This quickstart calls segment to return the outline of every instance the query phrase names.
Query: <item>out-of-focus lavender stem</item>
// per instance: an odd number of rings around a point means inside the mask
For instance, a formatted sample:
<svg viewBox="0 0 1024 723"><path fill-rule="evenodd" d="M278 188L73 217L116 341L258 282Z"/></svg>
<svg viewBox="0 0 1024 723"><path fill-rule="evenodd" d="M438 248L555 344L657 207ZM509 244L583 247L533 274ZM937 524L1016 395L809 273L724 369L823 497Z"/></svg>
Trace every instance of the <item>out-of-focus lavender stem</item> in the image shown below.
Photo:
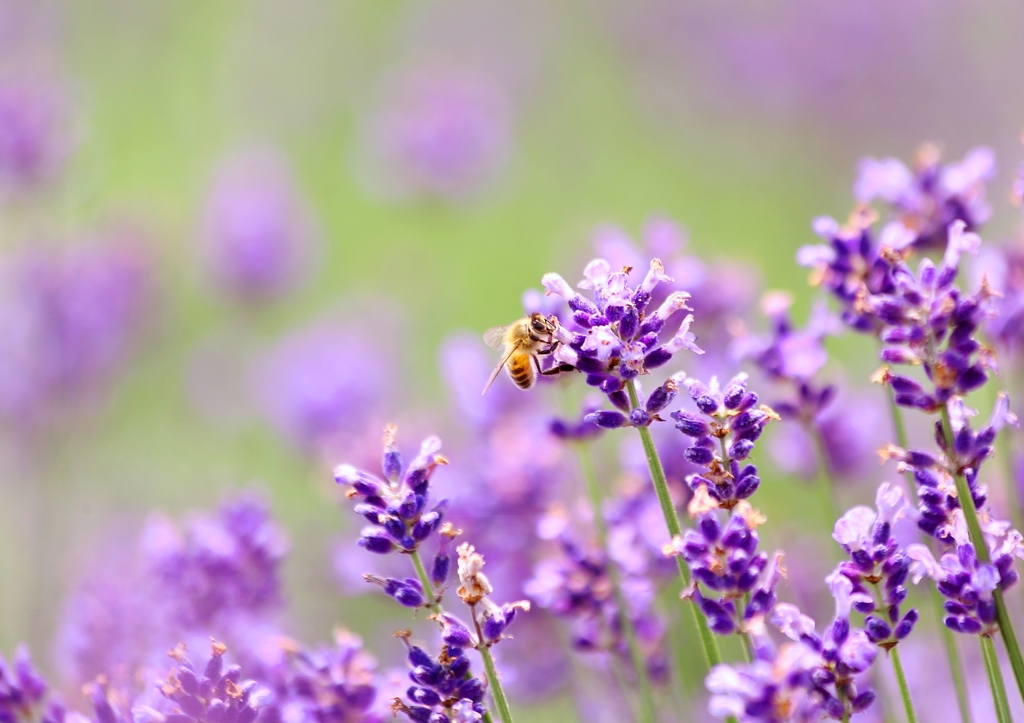
<svg viewBox="0 0 1024 723"><path fill-rule="evenodd" d="M608 572L616 604L619 622L626 640L637 681L639 702L639 720L643 723L653 723L657 720L648 669L632 622L628 613L626 599L622 592L621 578L617 564L612 558L608 541L608 532L603 510L603 494L595 472L589 449L585 443L577 443L575 447L593 516L595 533L602 554L606 556L608 564Z"/></svg>

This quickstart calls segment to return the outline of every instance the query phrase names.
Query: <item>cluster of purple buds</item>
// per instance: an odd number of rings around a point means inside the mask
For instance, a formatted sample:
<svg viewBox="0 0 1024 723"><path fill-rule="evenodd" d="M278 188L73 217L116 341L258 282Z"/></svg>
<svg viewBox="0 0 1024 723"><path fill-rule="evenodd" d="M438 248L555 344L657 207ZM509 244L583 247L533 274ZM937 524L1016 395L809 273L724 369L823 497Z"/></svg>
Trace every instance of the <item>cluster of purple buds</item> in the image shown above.
<svg viewBox="0 0 1024 723"><path fill-rule="evenodd" d="M828 356L823 343L824 337L837 332L837 320L824 304L816 304L805 327L801 329L796 327L789 314L793 296L786 292L774 291L764 295L761 305L770 325L770 332L766 337L749 336L738 341L740 356L751 358L770 379L798 383L804 382L814 376L827 362Z"/></svg>
<svg viewBox="0 0 1024 723"><path fill-rule="evenodd" d="M136 723L253 723L260 712L271 700L271 692L253 680L243 680L239 666L224 667L223 657L227 647L213 640L211 656L202 669L196 668L187 657L184 644L178 646L168 653L176 663L159 690L171 705L170 712L162 712L152 708L139 706L132 710Z"/></svg>
<svg viewBox="0 0 1024 723"><path fill-rule="evenodd" d="M959 474L965 478L977 509L983 509L987 500L987 487L979 481L978 475L981 463L992 454L994 441L999 431L1007 424L1017 426L1017 418L1009 409L1007 396L1000 393L988 424L976 433L972 430L969 420L974 411L965 407L961 399L955 398L947 405L953 434L952 447L947 441L941 425L937 422L935 437L942 453L941 458L922 451L902 449L890 444L881 450L882 459L896 459L902 471L911 470L918 486L919 508L918 525L921 530L945 543L952 543L955 511L961 508L952 475Z"/></svg>
<svg viewBox="0 0 1024 723"><path fill-rule="evenodd" d="M746 502L740 502L722 525L726 513L719 510L708 511L698 516L696 529L689 530L666 547L666 554L680 554L688 564L693 576L693 586L683 594L692 597L707 618L712 630L721 635L743 630L745 622L755 618L762 618L774 608L777 601L776 587L784 572L781 552L770 557L765 551L758 551L759 538L755 529L766 519ZM702 594L698 583L702 584L711 595Z"/></svg>
<svg viewBox="0 0 1024 723"><path fill-rule="evenodd" d="M554 336L559 345L553 355L558 363L584 372L589 385L600 388L618 409L629 415L631 407L624 389L626 383L651 370L664 365L681 349L687 348L698 354L702 353L689 329L694 317L687 315L671 340L663 343L660 335L670 317L688 307L689 293L679 291L670 294L653 313L647 313L656 285L672 281L659 259L653 259L641 283L635 289L629 285L629 268L613 271L605 259L595 259L587 265L579 288L592 290L594 299L589 299L574 289L558 274L550 273L543 276L542 283L548 295L556 295L565 300L572 315L572 325L560 325Z"/></svg>
<svg viewBox="0 0 1024 723"><path fill-rule="evenodd" d="M756 658L750 663L734 665L720 664L714 667L704 682L710 693L709 712L714 716L722 719L734 717L743 723L809 723L821 720L822 708L820 697L814 690L811 677L821 668L822 658L813 648L799 642L785 644L778 652L771 645L758 645Z"/></svg>
<svg viewBox="0 0 1024 723"><path fill-rule="evenodd" d="M428 607L434 605L433 593L426 594L421 583L417 578L383 578L370 574L363 575L365 581L376 585L386 594L405 607L413 608ZM435 557L429 573L430 582L434 591L442 591L447 581L451 567L451 549L454 539L462 532L446 522L442 524L438 534L440 541L439 549Z"/></svg>
<svg viewBox="0 0 1024 723"><path fill-rule="evenodd" d="M679 381L685 376L679 372L654 389L643 404L630 410L628 397L620 392L612 397L616 404L623 410L600 410L586 414L583 418L583 422L603 429L614 429L624 427L646 427L655 421L665 421L658 415L677 397Z"/></svg>
<svg viewBox="0 0 1024 723"><path fill-rule="evenodd" d="M998 630L997 613L994 592L1007 590L1018 581L1020 575L1013 569L1014 557L1024 557L1024 545L1021 534L1004 522L988 521L983 527L992 563L981 563L975 549L970 541L963 512L958 510L954 514L952 535L956 545L955 551L944 554L938 562L924 544L908 545L907 554L911 559L910 573L917 584L924 575L935 581L939 592L947 599L944 605L947 614L943 624L956 632L991 636Z"/></svg>
<svg viewBox="0 0 1024 723"><path fill-rule="evenodd" d="M471 675L470 662L463 648L445 644L436 658L432 657L421 648L408 643L409 633L398 633L408 648L407 658L410 668L409 677L413 684L406 691L407 701L397 698L393 700L391 708L396 715L400 712L416 723L474 723L481 720L487 713L484 699L486 688L482 680Z"/></svg>
<svg viewBox="0 0 1024 723"><path fill-rule="evenodd" d="M850 580L842 575L833 574L827 579L836 604L836 616L822 637L817 633L814 620L800 612L796 606L784 603L777 605L770 621L787 636L817 652L820 657L819 665L811 672L811 684L824 712L831 718L844 720L846 715L866 710L876 698L876 692L870 688L858 689L856 678L867 671L876 659L878 649L864 629L851 627L850 616L853 607L868 605L871 597L855 591Z"/></svg>
<svg viewBox="0 0 1024 723"><path fill-rule="evenodd" d="M569 530L563 510L554 509L541 524L542 536L558 542L558 555L544 559L535 566L532 577L524 586L525 593L542 608L557 617L571 621L571 644L575 650L586 653L609 653L618 657L625 666L633 665L620 615L627 615L644 653L649 674L656 679L663 679L668 670L666 655L663 649L664 625L654 609L655 589L647 569L632 571L618 560L609 560L607 554L582 544ZM610 567L613 563L620 565L622 600L617 600ZM620 601L626 609L620 609Z"/></svg>
<svg viewBox="0 0 1024 723"><path fill-rule="evenodd" d="M909 236L908 243L917 248L941 248L944 243L946 230L952 222L960 222L970 229L974 229L987 221L991 214L991 208L985 197L985 183L995 175L995 159L991 149L984 147L973 148L959 163L943 164L938 147L927 143L918 150L912 170L896 158L876 159L867 157L861 161L854 187L854 195L861 204L879 200L889 207Z"/></svg>
<svg viewBox="0 0 1024 723"><path fill-rule="evenodd" d="M26 646L19 646L15 653L11 667L0 655L0 723L64 723L64 709L60 702L52 699L47 701L48 686L35 669Z"/></svg>
<svg viewBox="0 0 1024 723"><path fill-rule="evenodd" d="M860 296L857 307L879 322L880 338L884 345L880 359L889 364L922 366L932 388L928 389L914 379L885 372L883 380L893 387L897 404L933 412L955 395L969 393L984 384L996 364L992 353L975 338L988 313L989 303L995 292L984 282L976 294L966 295L955 285L962 252L977 253L980 241L976 234L965 232L963 222L957 221L949 227L949 241L942 265L937 267L929 258L922 259L916 275L897 250L886 254L891 263L894 287L890 293Z"/></svg>
<svg viewBox="0 0 1024 723"><path fill-rule="evenodd" d="M858 208L844 225L829 217L820 217L813 222L813 229L826 243L822 245L807 245L798 250L797 258L798 264L812 269L811 285L820 286L837 300L841 311L841 320L848 326L860 332L878 333L880 322L858 306L857 300L865 294L872 295L893 292L892 269L882 253L883 246L890 247L903 241L892 238L895 228L877 240L871 230L877 216L867 208Z"/></svg>
<svg viewBox="0 0 1024 723"><path fill-rule="evenodd" d="M740 501L751 496L761 483L756 468L753 464L739 465L749 457L768 422L779 417L772 409L764 405L758 406L758 394L746 390L746 374L740 374L728 383L723 391L719 388L717 377L712 379L709 387L694 379L686 379L686 387L699 412L678 411L671 414L676 421L676 428L695 441L685 452L686 459L705 470L688 478L687 483L696 492L701 488L723 508L730 509Z"/></svg>
<svg viewBox="0 0 1024 723"><path fill-rule="evenodd" d="M335 630L335 647L313 650L297 649L281 680L277 683L275 699L260 715L260 720L266 723L283 723L287 721L316 721L320 723L381 723L384 718L372 712L377 693L375 683L375 661L363 651L361 639L345 630Z"/></svg>
<svg viewBox="0 0 1024 723"><path fill-rule="evenodd" d="M359 500L353 510L371 523L361 533L359 545L370 552L384 554L399 551L405 553L415 552L421 544L439 530L447 501L443 499L428 510L430 480L434 471L438 466L447 464L447 460L439 454L441 443L437 437L429 437L422 443L419 455L407 466L403 464L401 456L395 445L396 427L389 425L384 434L383 474L384 480L348 465L340 465L335 470L335 481L349 488L346 493L349 498Z"/></svg>
<svg viewBox="0 0 1024 723"><path fill-rule="evenodd" d="M900 606L907 596L906 582L912 561L900 547L893 535L893 525L909 511L902 490L888 483L879 486L876 498L877 511L865 506L851 507L835 525L833 537L851 559L840 564L833 574L846 577L860 597L853 605L859 612L866 613L865 628L870 641L882 647L890 648L909 635L918 619L918 611L911 609L901 616ZM879 590L881 602L876 605L869 586Z"/></svg>

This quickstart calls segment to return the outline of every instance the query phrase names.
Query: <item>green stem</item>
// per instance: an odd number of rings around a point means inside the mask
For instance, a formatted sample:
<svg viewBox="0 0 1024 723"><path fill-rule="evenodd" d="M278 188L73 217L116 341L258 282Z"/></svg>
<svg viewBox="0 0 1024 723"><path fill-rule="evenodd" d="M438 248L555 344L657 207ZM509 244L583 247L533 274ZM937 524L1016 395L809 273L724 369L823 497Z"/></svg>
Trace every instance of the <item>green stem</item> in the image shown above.
<svg viewBox="0 0 1024 723"><path fill-rule="evenodd" d="M485 646L480 646L479 651L484 662L486 673L491 691L493 697L502 723L513 723L513 719L509 707L508 702L500 682L495 664L489 648Z"/></svg>
<svg viewBox="0 0 1024 723"><path fill-rule="evenodd" d="M991 638L987 636L981 636L980 641L986 672L993 695L993 701L998 723L1011 723L1012 720L1006 691L999 665L999 663L994 644Z"/></svg>
<svg viewBox="0 0 1024 723"><path fill-rule="evenodd" d="M648 427L637 427L644 449L655 490L670 537L674 538L682 534L681 526L669 492L667 480L650 431ZM704 617L694 603L691 608L700 637L706 661L710 667L721 663L721 656L717 643ZM680 555L674 556L684 584L684 590L691 586L691 576L689 568ZM632 379L626 385L632 408L640 407L639 399Z"/></svg>
<svg viewBox="0 0 1024 723"><path fill-rule="evenodd" d="M911 698L909 689L900 656L898 651L898 647L893 647L890 652L890 656L902 699L908 723L917 723L917 718Z"/></svg>
<svg viewBox="0 0 1024 723"><path fill-rule="evenodd" d="M427 573L417 550L415 550L408 554L412 561L427 600L426 606L433 614L440 614L442 610L436 598L432 584Z"/></svg>
<svg viewBox="0 0 1024 723"><path fill-rule="evenodd" d="M603 511L603 496L588 449L580 443L577 447L577 455L593 514L595 531L599 547L606 559L609 578L616 604L618 621L626 641L638 686L640 714L638 719L643 723L654 723L657 718L648 668L632 621L629 617L626 598L622 591L620 572L610 553L607 525Z"/></svg>
<svg viewBox="0 0 1024 723"><path fill-rule="evenodd" d="M968 483L958 469L953 472L958 498L968 527L970 538L978 558L982 563L991 564L991 557L980 524L976 507ZM997 613L998 626L1011 664L1020 694L1024 700L1024 662L1011 620L1001 590L997 587L993 592ZM941 408L943 432L949 449L953 447L953 434L948 409L944 404ZM995 671L1002 677L997 666Z"/></svg>
<svg viewBox="0 0 1024 723"><path fill-rule="evenodd" d="M936 622L939 627L955 692L962 723L973 723L967 688L963 672L963 666L954 633L943 622L945 611L942 598L934 588L926 593L930 599L935 610ZM896 403L893 391L889 387L887 394L897 445L905 450L909 446L902 412ZM916 508L918 499L915 479L909 468L905 473L909 498Z"/></svg>

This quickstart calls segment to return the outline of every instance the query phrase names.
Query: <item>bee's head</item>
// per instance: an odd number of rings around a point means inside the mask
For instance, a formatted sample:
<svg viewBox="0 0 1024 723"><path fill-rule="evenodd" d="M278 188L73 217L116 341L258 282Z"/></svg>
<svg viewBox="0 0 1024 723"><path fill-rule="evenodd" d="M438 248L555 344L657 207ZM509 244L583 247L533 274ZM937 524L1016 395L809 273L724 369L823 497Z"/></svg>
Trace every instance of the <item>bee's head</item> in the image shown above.
<svg viewBox="0 0 1024 723"><path fill-rule="evenodd" d="M551 335L555 331L556 325L554 317L546 317L539 313L531 314L529 322L531 331L536 335Z"/></svg>

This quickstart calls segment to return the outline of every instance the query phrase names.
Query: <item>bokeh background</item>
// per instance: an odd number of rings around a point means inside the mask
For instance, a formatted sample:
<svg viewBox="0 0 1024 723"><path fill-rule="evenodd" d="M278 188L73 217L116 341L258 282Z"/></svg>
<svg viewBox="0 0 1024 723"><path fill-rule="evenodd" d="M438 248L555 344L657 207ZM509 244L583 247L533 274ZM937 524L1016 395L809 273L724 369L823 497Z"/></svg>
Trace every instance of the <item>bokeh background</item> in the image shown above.
<svg viewBox="0 0 1024 723"><path fill-rule="evenodd" d="M997 151L992 236L1009 233L1017 220L1003 192L1020 157L1024 99L1020 70L1024 9L1011 4L967 5L952 0L727 2L341 1L142 3L115 0L60 3L2 0L0 21L0 651L27 640L44 670L59 668L55 634L69 594L131 538L154 510L173 517L214 506L229 492L256 483L291 539L285 573L288 627L302 640L324 639L339 624L383 646L403 615L339 583L334 543L358 526L339 505L329 471L335 462L373 457L383 421L396 420L411 436L450 426L452 413L438 349L458 330L473 336L520 315L522 293L552 269L575 281L597 229L610 222L636 236L651 214L667 215L689 230L689 251L706 259L736 259L756 270L752 277L722 276L705 287L726 297L773 288L792 289L801 319L811 296L794 251L813 240L809 220L822 213L845 217L857 160L866 155L911 158L921 142L934 140L951 159L982 143ZM801 489L778 469L767 505L785 520ZM851 340L831 344L852 379L872 368L870 353Z"/></svg>

